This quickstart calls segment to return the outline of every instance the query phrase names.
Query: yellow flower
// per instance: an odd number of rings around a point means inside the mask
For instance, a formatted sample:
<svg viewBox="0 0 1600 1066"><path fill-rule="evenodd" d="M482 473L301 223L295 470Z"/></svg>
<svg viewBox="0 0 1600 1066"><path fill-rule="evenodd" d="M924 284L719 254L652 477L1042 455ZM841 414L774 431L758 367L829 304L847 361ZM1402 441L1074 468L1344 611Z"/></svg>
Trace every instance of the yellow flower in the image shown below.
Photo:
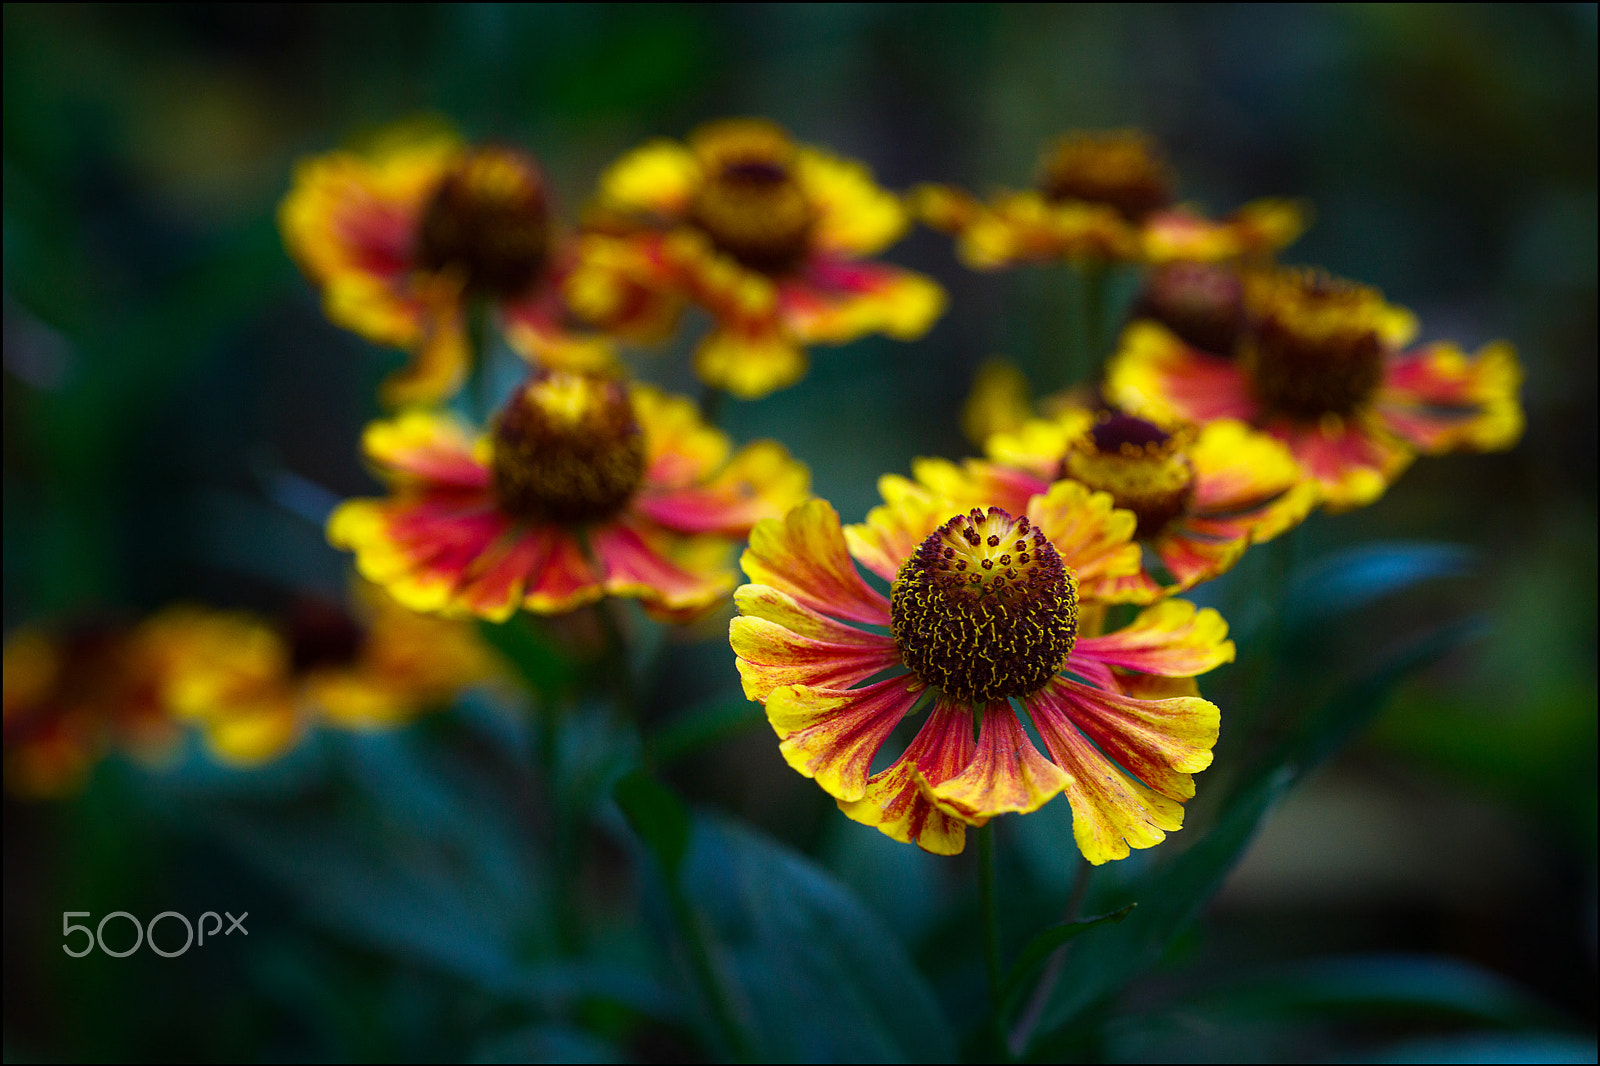
<svg viewBox="0 0 1600 1066"><path fill-rule="evenodd" d="M755 398L795 383L805 372L809 345L843 343L876 331L904 340L920 337L943 310L944 292L929 278L868 259L902 235L908 219L898 198L876 186L865 166L794 142L783 129L761 120L727 120L700 127L685 144L662 138L625 155L602 176L598 198L588 220L593 251L568 281L569 299L596 316L615 311L606 294L629 291L615 285L613 261L627 262L633 283L649 278L666 293L683 293L710 313L716 325L696 351L696 370L704 381L742 397Z"/></svg>
<svg viewBox="0 0 1600 1066"><path fill-rule="evenodd" d="M1043 154L1036 190L1002 193L986 203L953 186L923 185L913 192L912 207L925 224L957 236L959 257L972 269L989 270L1025 263L1068 260L1161 262L1231 260L1271 253L1293 241L1306 227L1306 211L1302 205L1280 200L1257 200L1222 220L1212 221L1191 207L1174 204L1174 176L1149 139L1138 131L1070 132Z"/></svg>

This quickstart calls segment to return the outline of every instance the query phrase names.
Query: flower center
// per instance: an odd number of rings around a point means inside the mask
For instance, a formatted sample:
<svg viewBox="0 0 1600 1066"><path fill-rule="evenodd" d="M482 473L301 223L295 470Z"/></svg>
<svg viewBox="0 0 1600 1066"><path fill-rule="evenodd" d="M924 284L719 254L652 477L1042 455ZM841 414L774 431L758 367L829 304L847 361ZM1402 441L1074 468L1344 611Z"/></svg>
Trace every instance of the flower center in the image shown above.
<svg viewBox="0 0 1600 1066"><path fill-rule="evenodd" d="M1119 413L1104 416L1090 431L1072 442L1062 460L1060 476L1074 479L1092 489L1111 494L1117 507L1132 511L1137 519L1136 538L1156 537L1173 519L1187 511L1195 495L1195 470L1185 451L1190 440L1186 431L1169 432L1148 421Z"/></svg>
<svg viewBox="0 0 1600 1066"><path fill-rule="evenodd" d="M1187 344L1204 352L1227 356L1234 354L1244 325L1243 286L1238 273L1230 268L1206 263L1179 261L1155 268L1147 279L1144 290L1133 312L1134 317L1154 319L1164 325Z"/></svg>
<svg viewBox="0 0 1600 1066"><path fill-rule="evenodd" d="M1170 170L1148 138L1134 130L1101 132L1077 132L1062 138L1043 160L1038 188L1051 201L1075 200L1109 205L1134 222L1171 202L1173 180Z"/></svg>
<svg viewBox="0 0 1600 1066"><path fill-rule="evenodd" d="M1383 372L1384 344L1380 331L1386 307L1378 291L1313 271L1281 271L1252 281L1245 294L1253 322L1243 345L1243 358L1255 397L1271 412L1311 421L1327 414L1348 415L1369 400L1379 386Z"/></svg>
<svg viewBox="0 0 1600 1066"><path fill-rule="evenodd" d="M645 443L624 384L607 378L547 369L534 374L500 413L493 432L492 474L495 493L502 509L515 517L532 520L573 523L603 520L617 513L642 483L645 465Z"/></svg>
<svg viewBox="0 0 1600 1066"><path fill-rule="evenodd" d="M784 131L768 123L751 120L736 120L707 126L695 136L693 146L702 165L703 177L690 205L689 218L718 248L752 270L772 275L789 273L803 261L816 218L814 209L793 175L797 149Z"/></svg>
<svg viewBox="0 0 1600 1066"><path fill-rule="evenodd" d="M295 673L302 673L316 668L346 666L357 661L366 638L365 630L351 615L334 603L320 597L300 596L290 605L283 622L282 629L290 649L291 665Z"/></svg>
<svg viewBox="0 0 1600 1066"><path fill-rule="evenodd" d="M1031 694L1042 688L1066 661L1076 638L1078 614L1076 580L1053 546L1025 517L1014 519L1003 510L993 507L955 516L930 535L902 565L891 590L891 629L904 662L920 679L954 699L981 702Z"/></svg>
<svg viewBox="0 0 1600 1066"><path fill-rule="evenodd" d="M508 149L491 146L475 151L440 181L422 215L415 255L420 268L429 271L456 270L470 292L501 299L517 297L533 283L547 256L549 234L543 178L531 158Z"/></svg>

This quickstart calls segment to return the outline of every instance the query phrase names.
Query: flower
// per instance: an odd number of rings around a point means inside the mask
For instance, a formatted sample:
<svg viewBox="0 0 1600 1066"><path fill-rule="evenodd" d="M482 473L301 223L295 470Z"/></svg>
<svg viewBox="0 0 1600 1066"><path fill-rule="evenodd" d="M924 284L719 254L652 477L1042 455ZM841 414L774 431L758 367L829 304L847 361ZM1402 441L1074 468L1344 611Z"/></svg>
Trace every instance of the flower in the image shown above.
<svg viewBox="0 0 1600 1066"><path fill-rule="evenodd" d="M381 395L389 405L436 402L456 392L471 367L467 314L478 303L494 308L509 342L527 357L565 365L602 366L612 360L609 342L574 317L561 297L562 281L574 267L578 246L557 236L551 223L546 182L536 162L523 152L499 144L467 148L449 131L407 125L385 132L366 152L340 151L301 161L278 214L285 245L322 292L327 317L373 341L413 352L411 364L385 380ZM661 313L649 291L633 288L604 328L627 332Z"/></svg>
<svg viewBox="0 0 1600 1066"><path fill-rule="evenodd" d="M1387 304L1376 290L1311 270L1282 270L1246 276L1244 287L1245 324L1231 358L1198 350L1168 327L1148 319L1130 324L1107 370L1106 394L1113 403L1151 419L1205 422L1226 418L1243 420L1282 440L1319 487L1329 508L1344 509L1373 502L1419 453L1436 454L1460 449L1493 450L1510 447L1519 438L1524 420L1517 397L1522 372L1510 344L1490 343L1471 359L1450 342L1436 342L1407 352L1400 349L1417 331L1412 314Z"/></svg>
<svg viewBox="0 0 1600 1066"><path fill-rule="evenodd" d="M363 448L393 490L390 498L348 500L331 515L327 533L333 545L354 551L360 572L414 610L504 620L520 608L546 614L564 612L607 594L638 598L653 615L675 619L702 612L732 590L732 551L758 519L781 512L807 496L809 473L774 441L757 442L732 455L727 437L703 424L690 401L596 375L543 369L518 388L487 436L475 436L448 415L415 411L367 427Z"/></svg>
<svg viewBox="0 0 1600 1066"><path fill-rule="evenodd" d="M1131 515L1075 482L1059 482L1016 517L998 507L967 512L904 479L884 480L885 499L863 525L843 529L829 504L814 500L756 526L742 562L751 583L738 589L730 637L747 697L763 702L787 762L830 794L848 817L934 853L955 854L964 847L965 828L1006 812L1029 812L1064 792L1074 813L1074 835L1085 857L1096 865L1157 843L1182 825L1183 802L1194 795L1192 775L1209 765L1219 726L1219 711L1182 681L1234 658L1221 616L1176 599L1156 604L1114 634L1094 635L1080 613L1101 582L1137 568ZM899 758L873 773L874 763L893 731L929 695L929 713ZM888 598L866 583L854 562L891 584ZM1030 720L1049 757L1035 747L1024 722Z"/></svg>
<svg viewBox="0 0 1600 1066"><path fill-rule="evenodd" d="M1163 425L1122 413L1072 407L1049 419L1031 419L1017 432L992 435L985 446L990 461L970 460L959 466L944 460L926 459L913 464L918 481L960 505L991 503L1021 514L1032 497L1045 494L1055 480L1066 478L1110 495L1116 506L1136 515L1135 538L1145 550L1138 572L1116 577L1099 593L1102 599L1144 603L1188 589L1229 569L1250 544L1267 541L1301 522L1318 501L1317 485L1305 476L1284 444L1235 420L1219 420L1198 429L1189 425Z"/></svg>
<svg viewBox="0 0 1600 1066"><path fill-rule="evenodd" d="M54 799L82 788L95 764L111 750L123 750L146 760L159 760L171 750L178 736L159 699L159 659L146 635L126 624L91 623L51 633L34 627L20 628L5 642L3 695L5 785L18 795Z"/></svg>
<svg viewBox="0 0 1600 1066"><path fill-rule="evenodd" d="M402 726L424 712L447 704L461 689L498 679L501 666L469 624L415 614L375 587L359 586L351 609L315 596L299 596L276 622L252 614L189 606L168 608L145 624L170 649L161 694L173 717L197 729L209 751L220 761L237 766L255 766L284 754L315 724L363 730Z"/></svg>
<svg viewBox="0 0 1600 1066"><path fill-rule="evenodd" d="M899 238L908 220L899 199L876 186L865 166L795 142L784 130L763 120L737 119L703 125L685 144L661 138L620 158L602 177L598 200L588 222L590 253L568 282L569 298L589 315L613 314L611 261L626 263L635 281L651 275L663 289L682 292L709 312L716 324L696 350L695 367L703 381L745 398L757 398L795 383L806 371L808 345L841 344L876 331L907 340L921 336L943 310L944 292L927 277L866 259Z"/></svg>
<svg viewBox="0 0 1600 1066"><path fill-rule="evenodd" d="M1173 205L1175 177L1148 137L1136 131L1070 132L1042 155L1036 190L1001 193L987 204L952 186L924 185L913 192L912 207L925 224L958 237L958 255L972 269L989 270L1030 262L1066 260L1167 262L1173 260L1227 260L1271 253L1293 241L1306 228L1305 208L1284 200L1256 200L1222 221L1211 221L1190 207Z"/></svg>

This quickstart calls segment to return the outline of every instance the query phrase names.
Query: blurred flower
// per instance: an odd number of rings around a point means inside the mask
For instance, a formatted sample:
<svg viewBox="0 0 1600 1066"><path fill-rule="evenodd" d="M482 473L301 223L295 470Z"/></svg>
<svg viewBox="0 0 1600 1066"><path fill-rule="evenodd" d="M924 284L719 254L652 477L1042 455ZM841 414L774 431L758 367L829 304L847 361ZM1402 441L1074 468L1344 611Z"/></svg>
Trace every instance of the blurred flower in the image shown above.
<svg viewBox="0 0 1600 1066"><path fill-rule="evenodd" d="M919 187L912 196L913 209L925 224L957 236L959 257L971 268L988 270L1025 263L1061 260L1131 261L1228 260L1273 253L1297 238L1307 225L1304 206L1285 200L1255 200L1224 220L1212 221L1189 206L1174 205L1175 176L1148 137L1134 130L1069 133L1042 155L1036 190L1002 193L986 204L956 187L930 184Z"/></svg>
<svg viewBox="0 0 1600 1066"><path fill-rule="evenodd" d="M975 444L980 446L995 433L1012 432L1020 428L1033 414L1028 382L1019 368L1011 361L993 357L981 365L974 379L971 391L961 413L961 424L964 435Z"/></svg>
<svg viewBox="0 0 1600 1066"><path fill-rule="evenodd" d="M411 351L412 363L386 380L381 395L388 404L433 403L456 392L470 369L469 312L477 304L492 307L508 340L528 358L593 368L611 361L610 342L573 316L561 298L561 281L573 268L578 246L554 232L545 178L531 156L501 145L465 148L452 133L432 126L407 125L388 130L366 152L340 151L302 161L278 213L287 248L322 292L329 319L376 342ZM626 328L629 317L656 313L648 291L639 290L626 310L602 326Z"/></svg>
<svg viewBox="0 0 1600 1066"><path fill-rule="evenodd" d="M18 795L49 799L81 789L94 765L111 750L121 750L147 760L158 760L171 751L179 735L159 699L162 661L149 635L125 624L95 623L50 633L29 626L18 630L7 640L4 651L4 774L6 787Z"/></svg>
<svg viewBox="0 0 1600 1066"><path fill-rule="evenodd" d="M1405 353L1399 349L1417 332L1412 314L1387 304L1376 290L1307 270L1279 270L1246 276L1244 287L1245 325L1232 359L1200 351L1153 319L1130 324L1107 371L1106 392L1113 403L1152 419L1206 422L1227 418L1245 421L1284 441L1333 509L1343 509L1373 502L1420 452L1435 454L1461 449L1494 450L1511 446L1521 434L1523 418L1517 395L1522 375L1514 350L1503 342L1487 345L1472 359L1450 342L1438 342Z"/></svg>
<svg viewBox="0 0 1600 1066"><path fill-rule="evenodd" d="M500 413L490 435L476 437L447 415L415 412L367 427L363 447L394 491L388 500L349 500L334 512L327 531L331 543L355 552L360 571L412 609L503 620L521 608L544 614L564 612L607 594L639 598L655 616L678 619L709 608L734 586L733 551L757 520L782 512L807 496L809 473L774 441L755 442L731 456L728 437L703 424L690 401L594 375L548 370L535 373Z"/></svg>
<svg viewBox="0 0 1600 1066"><path fill-rule="evenodd" d="M1318 491L1282 443L1235 420L1222 420L1200 427L1159 424L1125 414L1070 408L1053 418L1031 420L1015 433L996 434L987 441L988 462L970 459L960 467L945 460L919 460L913 467L920 482L959 505L993 505L1021 514L1032 497L1046 493L1055 480L1066 478L1111 495L1116 507L1131 511L1138 519L1134 536L1146 550L1138 572L1117 577L1100 594L1104 599L1145 603L1190 588L1229 569L1250 544L1266 541L1297 525L1317 503Z"/></svg>
<svg viewBox="0 0 1600 1066"><path fill-rule="evenodd" d="M715 329L698 345L695 366L704 382L750 399L793 384L807 370L807 345L843 343L876 331L907 340L921 336L942 311L945 296L935 282L918 274L865 259L899 238L908 220L899 199L875 185L866 167L793 142L786 132L765 120L723 120L699 128L686 144L658 139L624 156L601 177L599 197L589 219L588 254L568 282L569 298L584 314L606 318L616 314L611 295L619 263L634 281L654 271L657 284L701 304L715 318Z"/></svg>
<svg viewBox="0 0 1600 1066"><path fill-rule="evenodd" d="M967 512L902 479L884 480L886 500L862 525L843 529L829 504L815 500L756 527L742 564L753 583L738 589L730 635L747 697L763 702L787 762L834 797L845 815L935 853L954 854L964 847L965 829L1001 813L1033 811L1064 791L1073 810L1075 839L1086 858L1098 864L1156 844L1182 825L1183 802L1194 795L1192 774L1210 765L1220 715L1186 680L1234 658L1220 615L1174 599L1149 608L1118 632L1097 636L1079 611L1083 591L1138 566L1130 515L1074 482L1060 482L1017 518L997 507ZM875 774L871 765L895 728L932 691L930 713L898 759ZM887 599L864 581L851 557L891 584ZM1023 721L1030 720L1050 757L1037 750Z"/></svg>

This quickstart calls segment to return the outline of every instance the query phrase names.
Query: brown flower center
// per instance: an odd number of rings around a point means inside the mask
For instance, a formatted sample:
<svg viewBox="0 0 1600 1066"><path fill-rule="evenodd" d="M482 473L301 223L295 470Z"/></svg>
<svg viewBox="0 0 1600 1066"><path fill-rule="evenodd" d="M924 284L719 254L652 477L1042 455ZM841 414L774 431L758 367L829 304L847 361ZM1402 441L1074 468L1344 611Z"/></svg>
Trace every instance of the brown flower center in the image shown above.
<svg viewBox="0 0 1600 1066"><path fill-rule="evenodd" d="M527 291L547 259L549 233L544 183L538 168L529 157L506 148L488 147L472 152L438 184L421 217L415 255L420 268L434 272L452 270L460 274L468 292L508 300Z"/></svg>
<svg viewBox="0 0 1600 1066"><path fill-rule="evenodd" d="M902 565L891 590L891 629L905 665L920 679L953 699L980 702L1028 695L1044 687L1066 661L1076 639L1078 614L1076 580L1053 546L1026 518L1014 518L997 507L955 516L930 535Z"/></svg>
<svg viewBox="0 0 1600 1066"><path fill-rule="evenodd" d="M502 509L518 518L565 523L600 521L615 515L633 495L644 478L646 444L624 384L605 377L543 369L520 388L500 414L493 433L492 475L495 492Z"/></svg>
<svg viewBox="0 0 1600 1066"><path fill-rule="evenodd" d="M1233 355L1240 339L1244 324L1243 284L1237 271L1228 267L1205 263L1181 261L1163 265L1151 270L1132 317L1153 319L1165 326L1187 344L1202 351L1225 356Z"/></svg>
<svg viewBox="0 0 1600 1066"><path fill-rule="evenodd" d="M1061 476L1072 478L1093 489L1111 494L1117 507L1132 511L1137 516L1136 538L1156 537L1173 519L1188 511L1195 494L1195 471L1186 451L1189 436L1183 432L1169 432L1151 422L1118 412L1103 417L1090 431L1072 443L1062 461Z"/></svg>
<svg viewBox="0 0 1600 1066"><path fill-rule="evenodd" d="M1039 189L1051 201L1075 200L1110 205L1131 221L1139 221L1152 212L1169 204L1174 196L1172 172L1149 139L1135 130L1072 133L1061 139L1042 160Z"/></svg>
<svg viewBox="0 0 1600 1066"><path fill-rule="evenodd" d="M290 605L283 622L282 631L290 648L291 666L294 672L299 673L322 667L335 667L353 664L359 657L366 638L365 628L339 605L320 597L299 596Z"/></svg>
<svg viewBox="0 0 1600 1066"><path fill-rule="evenodd" d="M772 276L792 272L804 259L816 219L814 208L795 178L796 148L785 132L772 124L751 120L737 120L705 126L691 142L702 166L702 179L689 207L689 218L719 249L749 268Z"/></svg>
<svg viewBox="0 0 1600 1066"><path fill-rule="evenodd" d="M1380 330L1387 309L1378 291L1317 272L1284 270L1252 280L1245 295L1252 322L1241 352L1255 398L1270 412L1302 420L1314 420L1328 414L1347 415L1367 403L1382 380L1385 347Z"/></svg>

